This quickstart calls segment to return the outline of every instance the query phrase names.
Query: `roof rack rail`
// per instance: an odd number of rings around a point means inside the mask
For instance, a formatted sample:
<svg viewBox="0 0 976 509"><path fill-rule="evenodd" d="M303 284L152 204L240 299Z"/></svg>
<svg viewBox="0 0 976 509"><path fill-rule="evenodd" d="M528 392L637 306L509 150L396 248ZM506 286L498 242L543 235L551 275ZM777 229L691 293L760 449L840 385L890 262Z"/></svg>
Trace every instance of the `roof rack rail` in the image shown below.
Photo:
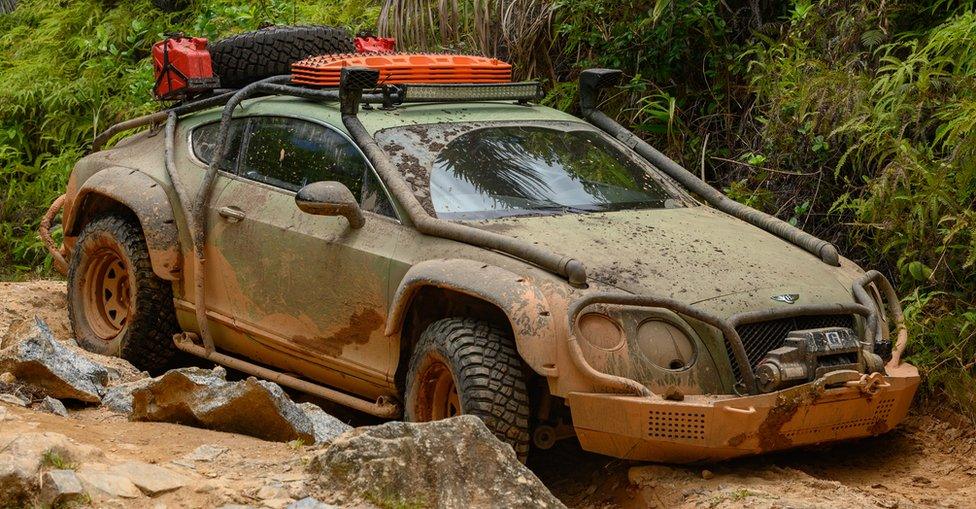
<svg viewBox="0 0 976 509"><path fill-rule="evenodd" d="M464 102L513 101L522 104L541 100L545 94L540 82L527 81L514 83L472 84L415 84L385 85L362 97L362 104L381 104L388 107L406 103L433 102L454 103ZM160 125L167 120L170 113L176 113L178 117L226 104L245 89L249 90L247 98L263 95L281 95L328 102L339 102L338 88L319 88L291 84L291 75L281 75L257 82L242 88L183 103L177 106L115 124L96 136L92 143L91 152L97 152L117 134L149 125ZM254 85L260 85L255 88L248 88Z"/></svg>

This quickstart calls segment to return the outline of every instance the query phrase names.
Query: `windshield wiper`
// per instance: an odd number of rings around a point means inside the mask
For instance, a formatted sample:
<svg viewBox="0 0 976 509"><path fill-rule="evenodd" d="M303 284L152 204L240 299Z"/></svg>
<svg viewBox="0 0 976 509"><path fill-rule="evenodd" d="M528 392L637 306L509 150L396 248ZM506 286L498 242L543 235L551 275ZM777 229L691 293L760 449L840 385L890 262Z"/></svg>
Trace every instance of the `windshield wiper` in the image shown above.
<svg viewBox="0 0 976 509"><path fill-rule="evenodd" d="M555 204L554 204L533 208L537 210L560 211L570 213L588 213L605 211L602 207L585 208L585 207Z"/></svg>

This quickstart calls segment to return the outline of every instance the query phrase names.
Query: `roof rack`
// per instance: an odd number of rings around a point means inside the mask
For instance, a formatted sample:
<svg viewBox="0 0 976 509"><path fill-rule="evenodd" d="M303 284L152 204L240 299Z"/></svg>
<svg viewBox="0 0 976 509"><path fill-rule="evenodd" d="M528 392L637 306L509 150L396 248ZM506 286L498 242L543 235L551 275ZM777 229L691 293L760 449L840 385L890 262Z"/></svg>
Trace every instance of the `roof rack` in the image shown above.
<svg viewBox="0 0 976 509"><path fill-rule="evenodd" d="M292 64L291 69L294 83L299 84L334 87L339 86L342 68L366 68L378 70L379 74L378 84L440 83L444 84L473 83L507 83L511 81L512 65L494 58L468 55L421 53L358 53L356 54L331 54L311 57Z"/></svg>
<svg viewBox="0 0 976 509"><path fill-rule="evenodd" d="M406 103L433 102L454 103L488 101L514 101L522 104L541 100L545 95L541 84L533 81L528 82L476 84L465 83L449 84L416 84L384 85L361 98L362 104L382 104L385 108ZM326 102L339 102L338 88L318 88L292 84L292 75L281 75L253 83L243 88L184 103L168 109L115 124L96 136L92 143L91 152L96 152L102 149L107 142L120 133L149 125L158 125L164 123L171 112L179 117L226 104L236 97L238 103L244 99L264 95L281 95Z"/></svg>

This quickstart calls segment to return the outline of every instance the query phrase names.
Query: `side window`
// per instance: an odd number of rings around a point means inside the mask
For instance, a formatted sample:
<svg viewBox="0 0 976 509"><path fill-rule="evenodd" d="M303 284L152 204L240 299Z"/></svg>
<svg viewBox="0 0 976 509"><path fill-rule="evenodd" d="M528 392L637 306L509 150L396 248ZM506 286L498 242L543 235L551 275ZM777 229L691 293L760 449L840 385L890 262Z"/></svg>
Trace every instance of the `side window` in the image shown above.
<svg viewBox="0 0 976 509"><path fill-rule="evenodd" d="M374 213L393 218L397 218L395 210L375 175L372 171L367 171L363 187L363 195L361 201L361 205L363 209Z"/></svg>
<svg viewBox="0 0 976 509"><path fill-rule="evenodd" d="M391 217L396 218L395 210L373 172L369 170L364 159L356 148L344 137L335 131L318 124L298 119L283 117L252 117L248 138L238 168L238 173L246 178L292 191L296 191L309 183L320 181L337 181L345 184L360 202L364 210Z"/></svg>
<svg viewBox="0 0 976 509"><path fill-rule="evenodd" d="M220 122L214 122L197 127L191 134L192 150L195 157L208 166L213 158L220 126ZM247 122L246 118L231 120L231 128L228 139L229 149L225 158L218 166L219 169L229 172L235 171L245 126Z"/></svg>
<svg viewBox="0 0 976 509"><path fill-rule="evenodd" d="M281 117L252 117L249 135L238 168L238 173L243 177L293 191L297 191L306 184L319 181L337 181L346 185L359 200L361 196L364 176L367 169L365 162L353 145L338 133L321 125L297 119Z"/></svg>

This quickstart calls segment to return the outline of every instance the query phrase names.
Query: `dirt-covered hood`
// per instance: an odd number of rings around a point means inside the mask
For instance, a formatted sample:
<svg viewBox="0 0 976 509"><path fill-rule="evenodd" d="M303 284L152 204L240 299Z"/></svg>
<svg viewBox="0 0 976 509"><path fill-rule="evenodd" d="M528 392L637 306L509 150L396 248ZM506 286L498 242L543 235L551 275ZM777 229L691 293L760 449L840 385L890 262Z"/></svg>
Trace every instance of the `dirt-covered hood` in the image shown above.
<svg viewBox="0 0 976 509"><path fill-rule="evenodd" d="M700 303L702 307L726 316L743 311L790 305L771 299L774 295L799 294L798 304L851 302L851 281L847 281L837 268L827 265L806 251L753 226L710 208L698 206L685 208L515 218L470 222L472 226L532 242L561 254L579 259L586 265L588 276L592 279L634 294L653 294L666 296L688 303Z"/></svg>

